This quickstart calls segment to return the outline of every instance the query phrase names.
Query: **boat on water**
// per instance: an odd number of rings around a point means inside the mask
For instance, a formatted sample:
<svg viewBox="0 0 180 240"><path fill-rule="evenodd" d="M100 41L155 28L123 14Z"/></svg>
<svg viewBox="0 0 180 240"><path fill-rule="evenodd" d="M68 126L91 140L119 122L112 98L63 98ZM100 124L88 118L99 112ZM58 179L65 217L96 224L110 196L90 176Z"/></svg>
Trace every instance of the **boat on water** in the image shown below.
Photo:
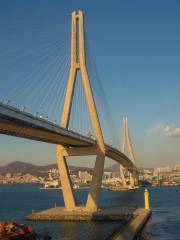
<svg viewBox="0 0 180 240"><path fill-rule="evenodd" d="M136 186L132 187L130 185L128 189L131 190L137 189L141 187L140 186Z"/></svg>
<svg viewBox="0 0 180 240"><path fill-rule="evenodd" d="M120 186L113 186L106 188L110 191L127 191L134 190L139 188L139 186L133 186L135 187L127 186L128 187Z"/></svg>
<svg viewBox="0 0 180 240"><path fill-rule="evenodd" d="M50 237L47 232L45 235L39 235L33 230L33 226L31 225L26 226L22 224L20 224L16 222L0 222L0 240L51 240L51 237Z"/></svg>
<svg viewBox="0 0 180 240"><path fill-rule="evenodd" d="M75 184L73 184L73 189L79 189L80 188L79 185Z"/></svg>
<svg viewBox="0 0 180 240"><path fill-rule="evenodd" d="M54 180L53 181L49 181L45 182L43 187L39 188L42 189L61 189L59 182L60 181ZM79 185L75 184L73 184L73 189L79 189Z"/></svg>
<svg viewBox="0 0 180 240"><path fill-rule="evenodd" d="M43 187L40 188L42 189L61 189L61 188L58 181L56 180L52 180L54 181L49 181L45 182Z"/></svg>

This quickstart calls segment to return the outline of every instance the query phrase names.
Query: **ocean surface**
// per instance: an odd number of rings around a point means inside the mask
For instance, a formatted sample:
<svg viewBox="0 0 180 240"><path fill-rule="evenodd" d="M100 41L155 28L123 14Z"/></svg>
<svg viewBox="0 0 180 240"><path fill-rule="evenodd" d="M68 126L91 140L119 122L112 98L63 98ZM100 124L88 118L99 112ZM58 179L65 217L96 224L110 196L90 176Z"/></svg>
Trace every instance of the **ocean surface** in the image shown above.
<svg viewBox="0 0 180 240"><path fill-rule="evenodd" d="M40 185L34 184L19 185L0 185L0 221L8 220L22 222L29 225L29 222L24 221L24 216L29 215L33 210L37 211L52 207L55 205L63 205L62 191L58 190L41 190ZM180 187L149 187L151 205L153 210L152 218L149 223L148 230L150 230L152 234L152 240L180 240ZM53 240L96 240L105 239L121 225L117 222L35 222L33 224L36 230L41 233L48 232L53 238ZM100 202L101 206L134 206L143 207L144 203L144 189L140 188L132 191L116 192L106 190L102 190ZM79 204L84 204L88 191L87 189L77 189L76 192L77 199Z"/></svg>

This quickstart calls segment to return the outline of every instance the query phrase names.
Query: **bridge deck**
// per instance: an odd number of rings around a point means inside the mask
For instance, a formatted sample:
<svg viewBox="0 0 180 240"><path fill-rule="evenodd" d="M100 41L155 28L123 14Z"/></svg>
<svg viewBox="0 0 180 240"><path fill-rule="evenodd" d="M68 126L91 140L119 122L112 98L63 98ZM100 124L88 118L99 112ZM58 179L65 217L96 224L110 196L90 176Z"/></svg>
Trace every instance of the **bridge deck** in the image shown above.
<svg viewBox="0 0 180 240"><path fill-rule="evenodd" d="M46 120L29 113L24 112L14 107L0 103L0 133L19 137L51 143L56 144L60 144L64 146L79 147L84 147L96 145L96 141L93 139L75 132L63 128ZM113 147L106 144L106 156L120 163L125 167L131 170L135 167L127 156L126 156L118 150Z"/></svg>

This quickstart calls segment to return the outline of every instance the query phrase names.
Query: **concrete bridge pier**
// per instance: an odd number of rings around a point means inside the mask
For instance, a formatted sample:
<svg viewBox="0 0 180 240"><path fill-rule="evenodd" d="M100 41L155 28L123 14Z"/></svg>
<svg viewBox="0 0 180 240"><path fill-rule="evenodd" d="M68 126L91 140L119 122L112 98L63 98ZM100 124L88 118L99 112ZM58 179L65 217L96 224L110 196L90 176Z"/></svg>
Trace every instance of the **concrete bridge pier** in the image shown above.
<svg viewBox="0 0 180 240"><path fill-rule="evenodd" d="M90 189L87 200L86 207L88 209L92 210L96 210L98 209L98 205L101 188L103 173L104 169L105 153L98 149L96 160L95 164L94 169L93 177Z"/></svg>
<svg viewBox="0 0 180 240"><path fill-rule="evenodd" d="M123 138L121 151L125 154L125 150L127 150L129 156L132 162L134 167L131 167L133 168L128 170L129 172L129 187L131 188L135 188L135 186L138 186L138 179L137 172L135 168L136 166L135 155L133 149L131 140L129 132L128 123L128 119L129 118L125 117L123 119ZM122 167L120 165L120 176L121 176L124 187L126 188L128 187L124 178L124 172Z"/></svg>
<svg viewBox="0 0 180 240"><path fill-rule="evenodd" d="M72 183L69 172L66 160L66 158L63 154L63 146L59 145L57 145L57 151L56 151L58 167L59 171L61 185L63 190L63 195L65 206L66 208L71 209L75 208L77 204L76 203L75 197L73 189Z"/></svg>
<svg viewBox="0 0 180 240"><path fill-rule="evenodd" d="M57 158L59 171L60 175L60 179L62 187L63 196L64 198L65 208L70 210L74 209L74 210L78 209L78 206L76 201L72 184L66 160L66 157L71 156L78 156L97 155L94 170L93 177L89 193L87 199L86 205L83 207L85 212L86 211L97 211L97 210L99 206L99 198L101 189L102 179L104 167L105 153L100 150L98 146L90 147L71 148L60 146L62 145L58 145L57 148Z"/></svg>
<svg viewBox="0 0 180 240"><path fill-rule="evenodd" d="M120 166L120 175L122 182L123 189L124 188L128 188L128 187L125 177L124 172L125 170L123 166L121 164Z"/></svg>

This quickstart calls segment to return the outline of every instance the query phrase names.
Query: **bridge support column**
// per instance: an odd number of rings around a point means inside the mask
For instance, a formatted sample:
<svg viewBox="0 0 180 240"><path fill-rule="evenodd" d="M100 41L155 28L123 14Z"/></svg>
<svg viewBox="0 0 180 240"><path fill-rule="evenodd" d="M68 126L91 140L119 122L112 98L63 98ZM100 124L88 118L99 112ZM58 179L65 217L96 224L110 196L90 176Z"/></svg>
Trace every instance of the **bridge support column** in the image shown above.
<svg viewBox="0 0 180 240"><path fill-rule="evenodd" d="M127 185L124 174L124 168L121 164L120 166L120 176L122 180L123 187L126 188L127 188Z"/></svg>
<svg viewBox="0 0 180 240"><path fill-rule="evenodd" d="M133 164L134 168L128 170L129 172L129 179L130 183L129 186L134 189L135 185L138 185L138 178L137 173L135 167L136 164L135 157L133 149L129 132L128 123L128 118L126 117L124 118L123 119L123 137L122 152L125 153L125 147L126 145L129 155L129 156ZM120 170L121 177L123 177L124 176Z"/></svg>
<svg viewBox="0 0 180 240"><path fill-rule="evenodd" d="M95 211L98 209L99 197L101 189L102 179L104 167L105 156L105 152L102 151L98 146L88 147L82 147L70 148L61 146L57 146L57 155L59 166L60 178L62 186L63 193L65 205L68 208L72 208L76 207L76 203L74 195L70 177L69 175L65 157L70 156L83 156L96 155L96 159L92 181L85 208L88 210Z"/></svg>
<svg viewBox="0 0 180 240"><path fill-rule="evenodd" d="M94 155L97 155L95 164L93 177L89 195L88 195L86 207L88 209L97 210L98 206L99 195L101 187L103 173L105 156L105 146L102 132L98 115L92 90L90 83L86 65L85 39L84 34L84 20L82 11L72 12L71 47L71 65L65 98L61 121L61 126L68 129L70 117L73 98L74 92L74 88L76 79L76 75L79 70L82 76L82 81L86 98L86 101L92 124L94 135L96 140L95 153ZM76 205L71 184L66 162L64 157L62 157L62 153L59 149L58 157L60 176L63 189L65 204L68 207L73 207ZM77 154L81 155L81 150L86 156L86 149L78 148L74 149L72 145L71 148L64 148L65 154ZM94 150L93 148L90 152L92 153ZM68 183L66 187L66 182Z"/></svg>
<svg viewBox="0 0 180 240"><path fill-rule="evenodd" d="M57 159L59 172L60 176L60 180L62 188L63 195L64 199L65 207L69 209L72 209L76 207L76 202L73 189L71 180L67 164L66 159L66 158L63 154L63 148L61 145L57 145Z"/></svg>
<svg viewBox="0 0 180 240"><path fill-rule="evenodd" d="M129 177L130 187L133 188L135 187L135 183L134 174L130 172L129 176L130 175Z"/></svg>
<svg viewBox="0 0 180 240"><path fill-rule="evenodd" d="M104 167L105 155L101 150L98 150L95 164L94 169L94 171L91 185L89 194L88 195L86 206L87 209L93 210L97 210L98 208L99 197L101 189L102 180Z"/></svg>

